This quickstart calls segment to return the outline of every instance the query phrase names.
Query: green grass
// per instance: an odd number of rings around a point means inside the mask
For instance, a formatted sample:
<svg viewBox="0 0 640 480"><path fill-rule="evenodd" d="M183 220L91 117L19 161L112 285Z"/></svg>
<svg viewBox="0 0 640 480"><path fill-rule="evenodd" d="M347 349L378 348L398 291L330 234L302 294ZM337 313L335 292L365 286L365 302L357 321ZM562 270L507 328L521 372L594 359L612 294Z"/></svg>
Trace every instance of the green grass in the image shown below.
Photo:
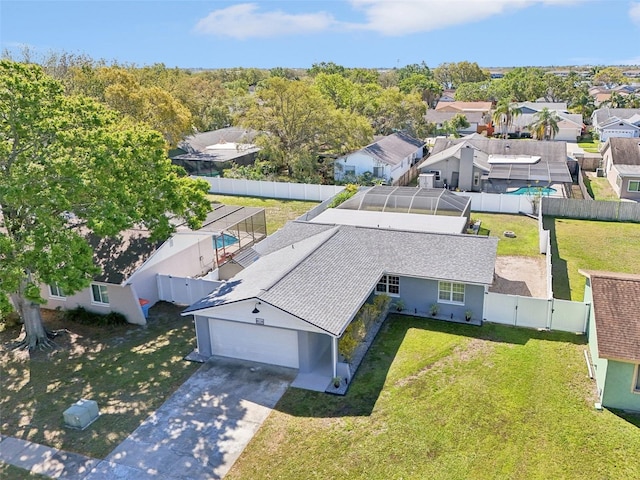
<svg viewBox="0 0 640 480"><path fill-rule="evenodd" d="M288 221L296 218L316 206L318 202L287 200L265 198L253 197L231 196L217 195L209 195L210 200L216 202L224 204L231 205L265 208L265 212L267 224L267 233L271 234L278 230Z"/></svg>
<svg viewBox="0 0 640 480"><path fill-rule="evenodd" d="M593 141L585 142L578 142L578 146L587 152L592 153L599 153L599 141L595 140L596 141L592 140Z"/></svg>
<svg viewBox="0 0 640 480"><path fill-rule="evenodd" d="M640 273L640 224L566 219L544 218L545 229L551 230L554 298L583 301L585 277L578 273L578 269L602 270L627 273Z"/></svg>
<svg viewBox="0 0 640 480"><path fill-rule="evenodd" d="M13 480L28 479L48 479L51 477L39 474L31 473L24 469L0 462L0 479L9 479Z"/></svg>
<svg viewBox="0 0 640 480"><path fill-rule="evenodd" d="M587 378L583 354L585 338L571 334L542 332L487 324L481 328L402 316L391 316L367 355L345 398L290 388L228 474L227 479L349 478L384 479L527 479L640 478L637 454L640 450L640 434L636 425L606 410L599 412L593 408L595 384Z"/></svg>
<svg viewBox="0 0 640 480"><path fill-rule="evenodd" d="M47 323L50 328L67 328L69 332L55 339L62 348L54 351L29 353L12 351L8 347L0 351L2 387L0 391L1 430L2 434L102 459L137 428L142 421L156 409L194 372L198 365L182 359L195 347L195 338L191 319L180 317L175 306L161 304L151 309L157 317L151 320L145 329L131 325L114 327L97 327L54 320ZM63 412L81 397L97 401L101 415L91 427L83 431L64 428ZM0 334L0 340L4 346L19 335L19 330L5 328Z"/></svg>
<svg viewBox="0 0 640 480"><path fill-rule="evenodd" d="M472 220L481 220L480 235L488 235L495 236L500 238L497 251L498 255L539 256L538 227L537 220L524 215L493 214L482 212L472 212ZM516 233L516 238L509 238L504 236L504 231L512 231Z"/></svg>
<svg viewBox="0 0 640 480"><path fill-rule="evenodd" d="M594 175L587 175L585 179L585 185L594 200L609 201L620 201L620 199L611 186L607 178L603 177L598 177Z"/></svg>

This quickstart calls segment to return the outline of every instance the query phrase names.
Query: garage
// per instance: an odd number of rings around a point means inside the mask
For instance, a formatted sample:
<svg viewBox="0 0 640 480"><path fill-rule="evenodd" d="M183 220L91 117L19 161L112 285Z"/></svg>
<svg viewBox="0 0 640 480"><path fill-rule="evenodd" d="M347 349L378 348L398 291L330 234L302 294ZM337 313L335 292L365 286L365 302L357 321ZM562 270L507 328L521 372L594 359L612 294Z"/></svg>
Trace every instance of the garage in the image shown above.
<svg viewBox="0 0 640 480"><path fill-rule="evenodd" d="M247 360L295 368L299 368L298 337L297 331L252 324L214 319L209 319L209 326L212 354L222 356Z"/></svg>

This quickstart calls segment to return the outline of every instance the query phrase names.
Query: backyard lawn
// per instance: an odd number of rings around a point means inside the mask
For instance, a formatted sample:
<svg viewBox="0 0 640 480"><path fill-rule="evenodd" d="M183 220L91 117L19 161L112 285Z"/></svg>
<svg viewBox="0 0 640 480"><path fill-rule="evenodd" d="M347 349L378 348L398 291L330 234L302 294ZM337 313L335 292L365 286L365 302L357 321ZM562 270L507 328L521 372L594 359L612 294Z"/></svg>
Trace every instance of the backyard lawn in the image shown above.
<svg viewBox="0 0 640 480"><path fill-rule="evenodd" d="M267 224L267 233L270 235L279 229L288 221L297 218L304 213L316 206L318 202L276 199L253 197L230 196L216 195L208 195L211 201L228 205L232 205L252 207L260 207L265 208L265 212Z"/></svg>
<svg viewBox="0 0 640 480"><path fill-rule="evenodd" d="M578 273L578 269L604 270L618 272L640 274L640 224L568 219L545 217L544 221L545 229L551 230L554 298L583 301L585 277Z"/></svg>
<svg viewBox="0 0 640 480"><path fill-rule="evenodd" d="M583 355L585 337L564 333L552 333L487 324L480 327L392 315L381 331L355 377L346 397L338 397L290 388L229 473L228 479L325 478L533 479L640 478L640 465L637 461L640 444L639 417L620 417L611 411L595 411L595 383L588 378Z"/></svg>
<svg viewBox="0 0 640 480"><path fill-rule="evenodd" d="M620 201L620 199L611 186L607 178L603 177L597 177L594 172L586 172L585 185L594 200L609 201Z"/></svg>
<svg viewBox="0 0 640 480"><path fill-rule="evenodd" d="M497 255L539 256L538 228L538 224L536 219L523 215L496 214L481 212L472 212L471 216L473 220L481 220L480 235L489 235L501 238L498 244ZM512 231L516 233L516 238L511 238L503 236L505 231Z"/></svg>
<svg viewBox="0 0 640 480"><path fill-rule="evenodd" d="M53 329L67 328L68 332L55 339L62 348L54 351L37 351L32 354L9 350L9 342L18 336L20 330L0 325L0 376L2 383L0 394L0 430L2 434L102 459L137 428L141 422L164 402L200 365L182 359L196 347L192 319L178 316L179 307L161 303L151 309L149 325L145 328L131 325L112 327L95 327L54 319L44 324ZM97 401L102 416L84 432L63 427L63 411L82 397Z"/></svg>
<svg viewBox="0 0 640 480"><path fill-rule="evenodd" d="M597 140L590 140L592 141L584 142L578 142L578 146L587 152L592 153L599 153L599 141Z"/></svg>

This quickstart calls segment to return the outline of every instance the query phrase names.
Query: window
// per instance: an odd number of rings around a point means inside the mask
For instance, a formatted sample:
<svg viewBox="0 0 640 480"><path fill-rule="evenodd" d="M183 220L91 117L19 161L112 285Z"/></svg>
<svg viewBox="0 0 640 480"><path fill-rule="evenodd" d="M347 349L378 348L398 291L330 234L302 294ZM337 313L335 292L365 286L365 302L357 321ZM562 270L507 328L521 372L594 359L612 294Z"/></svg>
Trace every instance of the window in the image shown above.
<svg viewBox="0 0 640 480"><path fill-rule="evenodd" d="M384 167L382 166L378 166L373 168L373 176L376 178L383 178L384 176Z"/></svg>
<svg viewBox="0 0 640 480"><path fill-rule="evenodd" d="M480 180L480 173L478 172L474 172L473 181L473 183L475 187L479 186Z"/></svg>
<svg viewBox="0 0 640 480"><path fill-rule="evenodd" d="M95 303L107 305L109 304L109 299L108 295L107 286L103 285L91 284L92 294L92 302Z"/></svg>
<svg viewBox="0 0 640 480"><path fill-rule="evenodd" d="M628 191L631 192L640 192L640 180L630 180L628 184Z"/></svg>
<svg viewBox="0 0 640 480"><path fill-rule="evenodd" d="M347 165L345 165L344 168L344 174L347 175L355 175L355 166Z"/></svg>
<svg viewBox="0 0 640 480"><path fill-rule="evenodd" d="M376 294L387 294L393 296L399 296L399 277L390 275L383 275L379 281L376 287Z"/></svg>
<svg viewBox="0 0 640 480"><path fill-rule="evenodd" d="M435 179L436 181L440 181L441 177L441 173L440 170L431 170L427 173L431 173L435 174Z"/></svg>
<svg viewBox="0 0 640 480"><path fill-rule="evenodd" d="M62 289L56 284L50 284L49 287L50 297L59 298L63 299L67 297L66 296Z"/></svg>
<svg viewBox="0 0 640 480"><path fill-rule="evenodd" d="M640 364L635 366L633 381L633 386L632 391L635 393L639 393L640 395Z"/></svg>
<svg viewBox="0 0 640 480"><path fill-rule="evenodd" d="M439 291L438 298L440 302L449 303L464 304L465 298L465 285L460 283L449 282L441 281L439 284Z"/></svg>

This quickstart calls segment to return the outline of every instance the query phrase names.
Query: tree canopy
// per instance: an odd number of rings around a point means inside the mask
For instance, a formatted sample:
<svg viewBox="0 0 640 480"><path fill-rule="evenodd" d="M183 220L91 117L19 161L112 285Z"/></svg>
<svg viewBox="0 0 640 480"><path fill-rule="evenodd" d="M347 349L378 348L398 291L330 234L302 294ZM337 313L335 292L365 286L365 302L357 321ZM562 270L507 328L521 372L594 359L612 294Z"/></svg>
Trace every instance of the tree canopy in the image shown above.
<svg viewBox="0 0 640 480"><path fill-rule="evenodd" d="M2 60L0 64L0 236L0 298L9 296L25 324L27 336L25 345L32 348L49 342L41 320L39 306L42 301L39 291L40 284L56 284L67 293L73 293L89 285L97 270L87 238L89 233L102 237L115 236L126 229L136 226L149 228L154 239L165 239L173 229L171 216L183 217L191 227L197 227L210 208L206 199L207 183L190 179L167 158L163 136L145 125L119 115L93 100L83 97L65 95L61 84L45 74L41 67Z"/></svg>

